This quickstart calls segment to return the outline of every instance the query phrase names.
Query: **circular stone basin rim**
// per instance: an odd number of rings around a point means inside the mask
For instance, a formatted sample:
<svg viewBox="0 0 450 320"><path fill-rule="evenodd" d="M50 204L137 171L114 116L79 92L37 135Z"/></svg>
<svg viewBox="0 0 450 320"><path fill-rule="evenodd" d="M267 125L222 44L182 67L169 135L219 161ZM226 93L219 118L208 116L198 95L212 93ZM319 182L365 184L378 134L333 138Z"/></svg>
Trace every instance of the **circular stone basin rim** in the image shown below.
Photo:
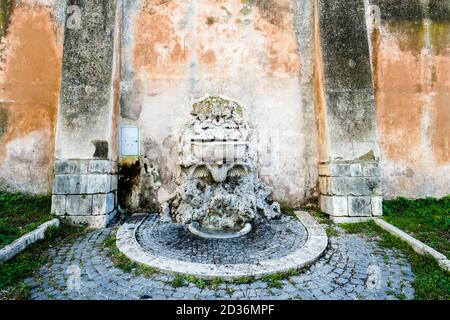
<svg viewBox="0 0 450 320"><path fill-rule="evenodd" d="M190 275L205 279L210 279L219 277L229 281L241 277L260 277L281 272L286 272L290 270L303 268L311 264L321 257L328 245L328 238L324 229L317 221L306 212L295 212L298 219L303 225L308 233L308 238L305 244L289 254L285 256L275 259L261 261L257 263L224 264L220 264L189 262L158 256L146 251L138 242L136 236L136 231L145 220L145 217L140 214L133 215L128 221L119 227L116 237L116 242L117 248L131 260L138 263L149 266L163 272L174 274Z"/></svg>
<svg viewBox="0 0 450 320"><path fill-rule="evenodd" d="M213 231L201 228L198 222L194 222L188 225L188 229L192 234L202 238L209 239L231 239L240 237L245 235L251 231L252 227L250 223L246 223L242 229L238 231Z"/></svg>

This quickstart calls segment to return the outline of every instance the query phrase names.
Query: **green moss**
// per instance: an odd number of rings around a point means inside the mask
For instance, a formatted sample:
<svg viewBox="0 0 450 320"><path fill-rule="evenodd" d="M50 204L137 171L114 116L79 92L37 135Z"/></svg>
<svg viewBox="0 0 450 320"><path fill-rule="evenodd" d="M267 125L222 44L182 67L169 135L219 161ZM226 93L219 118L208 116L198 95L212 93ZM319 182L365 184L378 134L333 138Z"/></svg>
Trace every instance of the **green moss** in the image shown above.
<svg viewBox="0 0 450 320"><path fill-rule="evenodd" d="M419 0L398 1L386 0L371 0L372 4L379 6L381 13L381 19L389 21L420 21L427 17L435 21L450 21L450 4L448 0L430 0L427 6L426 2Z"/></svg>
<svg viewBox="0 0 450 320"><path fill-rule="evenodd" d="M400 48L403 51L409 51L415 54L419 54L426 44L424 39L429 38L431 46L435 55L445 55L450 43L450 22L441 22L433 21L427 29L422 21L392 21L386 24L390 32L396 35L396 38Z"/></svg>
<svg viewBox="0 0 450 320"><path fill-rule="evenodd" d="M0 140L7 131L8 121L8 117L9 118L7 109L3 108L0 104Z"/></svg>
<svg viewBox="0 0 450 320"><path fill-rule="evenodd" d="M450 44L450 2L447 0L431 0L428 7L419 0L405 1L373 0L372 3L380 7L382 20L386 21L390 32L396 34L400 48L404 51L411 51L418 55L426 43L424 43L426 37L430 39L431 45L435 54L440 55L445 55ZM430 19L432 22L429 28L426 28L424 22L426 18ZM430 34L426 35L427 31Z"/></svg>
<svg viewBox="0 0 450 320"><path fill-rule="evenodd" d="M14 3L14 0L4 0L0 1L0 38L1 38L6 34L9 21L9 18L12 12Z"/></svg>
<svg viewBox="0 0 450 320"><path fill-rule="evenodd" d="M402 20L405 21L414 21L421 20L423 16L423 7L420 0L397 1L387 0L371 0L371 4L376 5L380 8L381 13L381 17L383 20L398 21Z"/></svg>
<svg viewBox="0 0 450 320"><path fill-rule="evenodd" d="M429 7L430 17L433 21L440 22L450 22L450 2L447 0L431 0L429 4Z"/></svg>

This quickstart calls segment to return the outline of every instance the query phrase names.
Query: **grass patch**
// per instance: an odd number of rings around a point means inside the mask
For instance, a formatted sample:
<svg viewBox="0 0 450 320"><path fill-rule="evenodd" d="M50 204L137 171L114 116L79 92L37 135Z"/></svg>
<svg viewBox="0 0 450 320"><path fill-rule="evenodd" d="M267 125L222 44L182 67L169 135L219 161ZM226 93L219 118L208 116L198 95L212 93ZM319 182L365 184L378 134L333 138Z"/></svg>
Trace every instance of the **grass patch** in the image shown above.
<svg viewBox="0 0 450 320"><path fill-rule="evenodd" d="M330 225L326 227L325 230L328 237L334 237L339 235L338 231L332 226Z"/></svg>
<svg viewBox="0 0 450 320"><path fill-rule="evenodd" d="M412 284L415 290L416 299L423 300L450 300L450 273L442 269L432 257L419 255L405 242L391 235L379 227L372 221L371 222L343 225L340 226L350 233L363 233L372 236L376 235L380 237L379 243L381 247L392 248L396 248L402 251L411 265L415 277Z"/></svg>
<svg viewBox="0 0 450 320"><path fill-rule="evenodd" d="M220 285L222 284L225 283L224 279L220 278L213 278L212 280L208 281L208 285L212 288L210 289L217 290L219 286Z"/></svg>
<svg viewBox="0 0 450 320"><path fill-rule="evenodd" d="M116 238L112 236L107 236L103 243L104 247L108 248L108 254L112 261L115 266L123 271L128 273L132 273L136 275L140 275L145 277L149 277L159 272L154 268L131 261L126 255L119 251L116 245Z"/></svg>
<svg viewBox="0 0 450 320"><path fill-rule="evenodd" d="M370 236L375 236L379 235L379 231L382 230L372 221L368 221L370 222L353 223L345 224L340 224L338 225L348 233L352 234L363 233Z"/></svg>
<svg viewBox="0 0 450 320"><path fill-rule="evenodd" d="M281 281L289 279L290 277L298 275L300 271L295 269L291 269L291 270L284 272L279 272L277 273L264 276L260 279L265 282L266 282L269 288L281 288L283 285Z"/></svg>
<svg viewBox="0 0 450 320"><path fill-rule="evenodd" d="M264 276L260 279L255 277L247 276L239 277L232 280L225 280L221 278L216 278L205 280L199 279L193 276L178 276L183 278L187 283L191 283L202 289L208 287L213 290L217 290L221 284L229 283L235 285L250 284L256 281L260 280L266 282L268 285L268 287L275 288L281 288L283 284L281 281L297 275L302 271L293 269L286 272L282 272ZM177 280L178 283L181 280Z"/></svg>
<svg viewBox="0 0 450 320"><path fill-rule="evenodd" d="M383 219L402 230L408 233L438 251L450 258L450 195L439 199L429 198L414 200L410 200L403 198L399 198L395 200L383 201Z"/></svg>
<svg viewBox="0 0 450 320"><path fill-rule="evenodd" d="M206 287L206 281L202 279L198 278L194 277L196 276L189 275L191 276L186 276L186 281L193 284L198 287L198 288L203 289Z"/></svg>
<svg viewBox="0 0 450 320"><path fill-rule="evenodd" d="M308 212L321 224L332 225L333 223L330 219L328 215L322 212L320 209L316 208L317 209L307 209Z"/></svg>
<svg viewBox="0 0 450 320"><path fill-rule="evenodd" d="M65 223L61 223L60 227L49 228L46 233L46 238L35 243L22 252L20 253L10 260L0 265L0 291L4 293L0 294L0 298L5 299L26 299L28 296L28 288L23 281L25 278L29 277L45 263L48 249L62 242L73 238L85 232L85 228L81 227L72 226Z"/></svg>
<svg viewBox="0 0 450 320"><path fill-rule="evenodd" d="M217 290L221 284L225 284L227 283L237 285L250 284L258 280L257 278L248 276L249 277L244 276L231 280L226 280L219 277L206 280L202 279L192 276L176 275L174 279L171 281L171 285L176 288L178 286L185 286L189 283L193 284L201 289L208 288L213 290ZM296 271L290 271L285 273L280 273L264 276L266 277L261 278L262 281L267 282L269 287L274 287L281 288L282 284L280 281L288 278L299 273Z"/></svg>
<svg viewBox="0 0 450 320"><path fill-rule="evenodd" d="M33 230L43 223L51 219L51 196L33 196L16 193L4 193L0 192L0 248L9 244L21 236Z"/></svg>
<svg viewBox="0 0 450 320"><path fill-rule="evenodd" d="M184 275L178 274L170 281L171 287L176 288L186 286L190 283L194 285L200 289L204 289L208 287L214 290L218 289L219 285L226 282L221 278L215 278L208 280L198 278L192 275Z"/></svg>
<svg viewBox="0 0 450 320"><path fill-rule="evenodd" d="M255 280L255 278L251 277L240 277L233 280L234 285L235 284L249 284L254 282Z"/></svg>
<svg viewBox="0 0 450 320"><path fill-rule="evenodd" d="M186 282L186 278L184 276L180 275L176 275L172 280L170 283L173 288L177 288L185 286L187 284Z"/></svg>

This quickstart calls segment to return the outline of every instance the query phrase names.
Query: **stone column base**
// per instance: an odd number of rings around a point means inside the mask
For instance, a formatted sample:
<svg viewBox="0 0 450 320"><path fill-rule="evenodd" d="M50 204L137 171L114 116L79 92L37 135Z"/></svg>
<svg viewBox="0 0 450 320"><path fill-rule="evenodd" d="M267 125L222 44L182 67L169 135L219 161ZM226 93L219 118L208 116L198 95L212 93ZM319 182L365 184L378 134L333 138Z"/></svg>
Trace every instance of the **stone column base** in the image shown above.
<svg viewBox="0 0 450 320"><path fill-rule="evenodd" d="M55 164L55 177L52 194L52 213L65 219L74 224L86 224L94 228L105 228L114 217L117 211L117 186L118 182L117 173L117 163L106 160L57 160Z"/></svg>
<svg viewBox="0 0 450 320"><path fill-rule="evenodd" d="M319 175L320 207L323 213L329 214L332 220L339 223L350 222L360 222L372 217L378 217L382 215L382 205L381 186L378 162L374 160L366 161L361 161L343 162L333 162L325 163L319 166Z"/></svg>

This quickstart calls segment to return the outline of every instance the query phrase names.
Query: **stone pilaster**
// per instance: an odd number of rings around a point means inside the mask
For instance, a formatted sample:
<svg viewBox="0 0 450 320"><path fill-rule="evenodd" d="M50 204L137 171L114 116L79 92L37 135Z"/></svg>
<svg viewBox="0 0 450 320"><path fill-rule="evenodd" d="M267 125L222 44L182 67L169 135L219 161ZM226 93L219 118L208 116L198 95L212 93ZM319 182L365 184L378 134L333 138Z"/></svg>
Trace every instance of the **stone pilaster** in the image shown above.
<svg viewBox="0 0 450 320"><path fill-rule="evenodd" d="M330 215L335 222L348 222L365 220L382 214L380 177L378 164L379 156L374 99L368 39L366 24L364 1L354 0L339 1L317 0L315 9L316 29L316 66L317 70L319 132L321 147L319 173L320 207L322 211Z"/></svg>
<svg viewBox="0 0 450 320"><path fill-rule="evenodd" d="M53 213L77 224L87 224L92 227L99 228L106 227L117 212L117 135L119 66L119 40L120 1L104 1L68 0L63 52L63 63L60 98L58 113L55 155L55 177L53 186L52 207Z"/></svg>
<svg viewBox="0 0 450 320"><path fill-rule="evenodd" d="M356 217L369 217L382 215L382 208L381 204L382 200L381 193L380 177L378 161L366 161L342 162L335 162L319 165L319 174L320 206L322 211L330 215L335 221L349 221Z"/></svg>
<svg viewBox="0 0 450 320"><path fill-rule="evenodd" d="M55 176L52 199L52 212L56 215L67 218L71 221L78 224L87 224L93 227L101 228L107 225L116 214L117 204L117 162L104 160L57 160L55 166Z"/></svg>

